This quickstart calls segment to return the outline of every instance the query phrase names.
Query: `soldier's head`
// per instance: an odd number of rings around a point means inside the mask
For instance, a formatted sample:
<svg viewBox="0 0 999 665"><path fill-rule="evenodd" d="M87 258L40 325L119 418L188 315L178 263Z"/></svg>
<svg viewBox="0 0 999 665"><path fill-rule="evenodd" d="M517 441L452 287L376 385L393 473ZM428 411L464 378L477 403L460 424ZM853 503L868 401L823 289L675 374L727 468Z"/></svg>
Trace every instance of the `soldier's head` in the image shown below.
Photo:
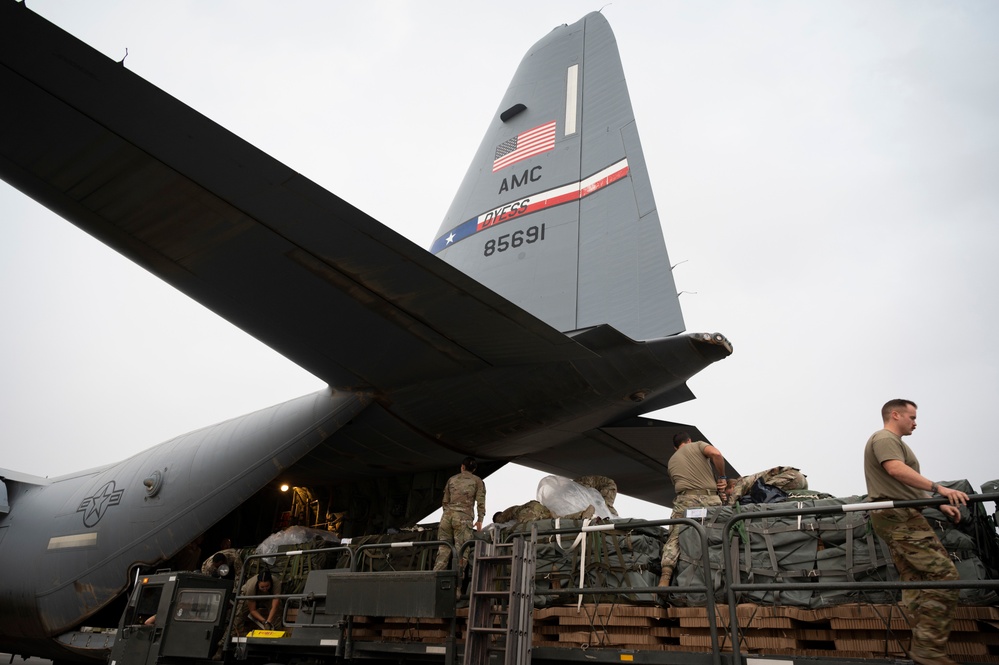
<svg viewBox="0 0 999 665"><path fill-rule="evenodd" d="M231 579L234 573L229 564L227 557L223 553L219 552L212 557L208 572L213 577L227 579Z"/></svg>
<svg viewBox="0 0 999 665"><path fill-rule="evenodd" d="M471 457L467 457L461 462L462 470L474 473L477 467L477 464L475 459Z"/></svg>
<svg viewBox="0 0 999 665"><path fill-rule="evenodd" d="M675 449L679 449L683 444L691 442L691 437L689 433L685 431L680 431L674 435L673 440L673 444Z"/></svg>
<svg viewBox="0 0 999 665"><path fill-rule="evenodd" d="M502 511L495 512L492 518L493 523L498 523L502 515Z"/></svg>
<svg viewBox="0 0 999 665"><path fill-rule="evenodd" d="M893 399L884 404L881 412L885 428L899 436L905 436L911 434L916 427L916 418L917 406L913 401L902 399Z"/></svg>
<svg viewBox="0 0 999 665"><path fill-rule="evenodd" d="M269 569L264 568L258 573L255 588L258 594L267 595L271 593L273 584L272 575Z"/></svg>

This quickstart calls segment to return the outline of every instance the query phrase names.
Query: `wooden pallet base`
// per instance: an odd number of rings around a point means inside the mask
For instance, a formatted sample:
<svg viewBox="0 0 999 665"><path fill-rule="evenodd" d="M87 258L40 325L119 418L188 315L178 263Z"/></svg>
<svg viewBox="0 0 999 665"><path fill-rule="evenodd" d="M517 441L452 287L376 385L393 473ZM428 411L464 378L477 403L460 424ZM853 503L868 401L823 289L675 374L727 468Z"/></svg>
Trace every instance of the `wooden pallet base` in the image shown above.
<svg viewBox="0 0 999 665"><path fill-rule="evenodd" d="M738 605L736 614L740 628L740 650L742 654L871 659L903 659L911 637L908 620L896 605L847 605L818 609L808 609L780 606ZM560 606L534 610L533 647L596 648L645 651L711 651L711 641L706 608L642 606L603 604L585 604L581 606ZM949 656L961 662L999 663L999 608L960 606L954 622L948 648ZM354 638L361 641L394 641L444 644L451 624L446 620L367 617L354 619ZM716 624L722 651L732 652L729 606L716 606ZM463 642L467 611L459 610L456 638Z"/></svg>

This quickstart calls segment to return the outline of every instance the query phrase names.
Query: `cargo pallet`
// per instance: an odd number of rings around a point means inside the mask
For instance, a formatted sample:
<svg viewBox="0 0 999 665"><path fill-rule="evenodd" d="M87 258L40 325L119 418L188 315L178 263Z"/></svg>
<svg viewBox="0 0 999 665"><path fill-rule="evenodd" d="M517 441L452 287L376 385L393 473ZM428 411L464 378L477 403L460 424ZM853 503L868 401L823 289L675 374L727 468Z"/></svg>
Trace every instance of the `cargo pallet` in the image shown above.
<svg viewBox="0 0 999 665"><path fill-rule="evenodd" d="M508 542L471 541L476 550L467 594L460 594L456 563L447 571L360 572L358 568L367 550L451 546L439 541L381 543L280 553L266 556L297 557L326 552L339 553L346 567L310 571L301 594L282 594L287 630L279 636L258 633L224 640L214 659L230 663L306 665L358 661L370 663L432 663L474 665L527 665L531 663L637 663L683 665L770 665L804 661L813 665L904 662L911 632L899 604L842 604L819 608L737 603L738 593L763 589L826 588L899 589L925 587L999 589L998 580L965 580L919 584L894 581L748 584L734 581L729 539L739 521L756 517L858 511L888 507L884 502L827 507L779 508L763 513L739 513L725 523L724 590L728 603L715 602L717 591L702 585L659 587L537 589L534 571L535 547L545 537L583 535L615 529L615 524L578 524L566 528L515 534ZM112 652L112 665L209 665L209 654L222 634L232 634L232 617L189 606L178 614L180 591L188 585L207 595L205 577L190 573L160 573L150 583L178 585L160 600L159 611L169 618L158 634L127 622L127 609ZM960 662L999 663L999 606L959 606L949 645L950 656ZM706 531L696 519L631 522L631 526L687 525L699 533L703 570L710 570ZM190 626L176 623L201 620L205 640L199 647L188 638L167 657L149 652L158 648L165 654L172 635L191 635ZM703 607L668 606L663 600L676 593L704 594ZM227 607L230 600L245 600L217 579L220 598L212 607ZM938 505L942 500L895 502L898 507ZM973 495L972 502L997 501L999 494ZM658 603L620 600L625 593L641 599L661 599ZM534 599L550 595L548 606L534 609ZM452 562L466 553L452 550Z"/></svg>

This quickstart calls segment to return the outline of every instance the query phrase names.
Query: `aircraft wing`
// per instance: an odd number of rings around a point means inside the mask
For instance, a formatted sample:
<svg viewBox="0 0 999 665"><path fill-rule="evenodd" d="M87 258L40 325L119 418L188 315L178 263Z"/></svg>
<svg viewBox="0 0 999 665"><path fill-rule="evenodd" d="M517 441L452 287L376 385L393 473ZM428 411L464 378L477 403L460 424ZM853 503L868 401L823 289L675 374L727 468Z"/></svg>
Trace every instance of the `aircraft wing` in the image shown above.
<svg viewBox="0 0 999 665"><path fill-rule="evenodd" d="M388 391L417 375L427 381L490 366L588 357L592 354L562 334L340 199L33 13L21 3L0 2L0 86L17 104L0 104L0 176L51 209L334 386Z"/></svg>
<svg viewBox="0 0 999 665"><path fill-rule="evenodd" d="M51 484L51 481L47 478L31 475L8 469L0 468L0 480L26 484L26 485L43 486Z"/></svg>
<svg viewBox="0 0 999 665"><path fill-rule="evenodd" d="M525 56L444 222L434 247L446 261L420 248L17 3L0 3L0 87L14 103L0 105L0 177L340 390L372 397L403 426L401 432L371 433L361 446L391 440L397 450L387 468L404 473L411 452L441 446L454 454L548 465L553 450L581 440L591 444L590 473L616 450L600 447L591 430L690 399L687 379L732 351L722 334L682 334L683 322L615 40L607 23L597 12L551 32ZM548 138L525 152L537 127L551 127ZM514 191L519 213L509 216Z"/></svg>

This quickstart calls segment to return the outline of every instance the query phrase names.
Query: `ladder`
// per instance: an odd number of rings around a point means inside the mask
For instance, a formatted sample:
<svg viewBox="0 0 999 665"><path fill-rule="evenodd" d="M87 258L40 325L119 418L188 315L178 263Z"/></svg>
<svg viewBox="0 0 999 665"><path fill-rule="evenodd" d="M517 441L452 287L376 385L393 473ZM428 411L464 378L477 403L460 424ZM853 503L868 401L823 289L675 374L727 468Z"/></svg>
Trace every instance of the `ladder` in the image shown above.
<svg viewBox="0 0 999 665"><path fill-rule="evenodd" d="M535 564L535 540L518 537L509 543L476 542L469 591L469 609L463 665L529 665L531 658Z"/></svg>

